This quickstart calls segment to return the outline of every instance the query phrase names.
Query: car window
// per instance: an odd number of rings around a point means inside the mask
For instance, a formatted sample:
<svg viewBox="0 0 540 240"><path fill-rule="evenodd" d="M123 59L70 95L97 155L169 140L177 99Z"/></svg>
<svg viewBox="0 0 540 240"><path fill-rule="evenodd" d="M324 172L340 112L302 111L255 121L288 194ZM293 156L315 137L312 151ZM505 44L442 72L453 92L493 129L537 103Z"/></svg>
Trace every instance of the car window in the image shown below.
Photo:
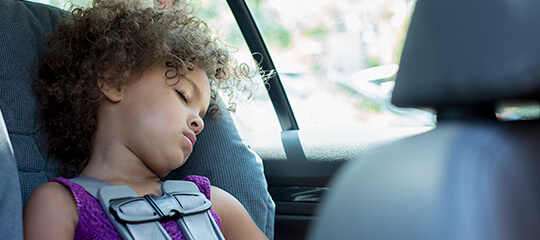
<svg viewBox="0 0 540 240"><path fill-rule="evenodd" d="M401 109L390 104L390 98L399 64L401 50L414 2L413 0L385 0L363 1L299 0L295 1L275 0L245 0L267 46L292 107L300 129L345 128L370 125L377 126L435 126L435 116L432 112L416 109ZM259 84L253 102L240 102L234 116L241 131L281 131L280 127L267 92ZM249 62L251 57L244 39L225 1L217 0L203 0L202 5L202 16L217 26L221 35L225 37L227 43L238 49L238 59Z"/></svg>
<svg viewBox="0 0 540 240"><path fill-rule="evenodd" d="M250 86L254 96L250 99L240 97L234 100L237 104L233 117L237 126L241 132L248 131L253 131L265 129L271 131L280 131L281 128L273 106L263 81L257 71L257 66L233 14L230 9L227 1L219 0L202 0L198 10L201 18L212 24L228 46L233 50L233 56L240 62L248 64L254 76L253 82Z"/></svg>
<svg viewBox="0 0 540 240"><path fill-rule="evenodd" d="M410 0L381 0L363 1L345 0L341 1L323 0L248 0L247 2L271 54L297 119L300 129L332 128L337 126L350 127L365 125L392 126L434 126L434 114L428 111L411 109L399 109L389 103L394 83L395 74L399 68L399 60L403 43L414 1Z"/></svg>

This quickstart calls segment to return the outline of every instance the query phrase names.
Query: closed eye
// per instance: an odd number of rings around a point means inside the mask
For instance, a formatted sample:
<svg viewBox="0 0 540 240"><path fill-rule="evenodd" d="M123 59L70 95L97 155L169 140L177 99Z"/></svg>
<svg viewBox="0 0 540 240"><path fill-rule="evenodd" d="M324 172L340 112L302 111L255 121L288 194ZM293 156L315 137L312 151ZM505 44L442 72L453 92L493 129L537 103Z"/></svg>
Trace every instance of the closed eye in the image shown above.
<svg viewBox="0 0 540 240"><path fill-rule="evenodd" d="M177 92L180 97L185 103L189 103L189 100L186 93L184 92L185 91L177 90Z"/></svg>

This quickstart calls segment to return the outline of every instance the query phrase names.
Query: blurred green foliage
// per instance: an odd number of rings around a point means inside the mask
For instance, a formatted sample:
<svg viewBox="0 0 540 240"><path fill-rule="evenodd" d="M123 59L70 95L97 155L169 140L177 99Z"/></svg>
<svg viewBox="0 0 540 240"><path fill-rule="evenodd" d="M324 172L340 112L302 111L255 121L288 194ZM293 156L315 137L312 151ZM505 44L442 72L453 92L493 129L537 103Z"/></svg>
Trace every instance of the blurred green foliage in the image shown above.
<svg viewBox="0 0 540 240"><path fill-rule="evenodd" d="M265 9L263 5L265 0L246 0L247 4L264 39L267 45L268 44L277 46L281 48L286 48L290 46L292 42L292 34L283 26L276 21L279 17L277 10L273 9Z"/></svg>
<svg viewBox="0 0 540 240"><path fill-rule="evenodd" d="M304 31L304 36L318 38L322 38L326 37L327 31L326 27L321 25L315 28L307 30Z"/></svg>

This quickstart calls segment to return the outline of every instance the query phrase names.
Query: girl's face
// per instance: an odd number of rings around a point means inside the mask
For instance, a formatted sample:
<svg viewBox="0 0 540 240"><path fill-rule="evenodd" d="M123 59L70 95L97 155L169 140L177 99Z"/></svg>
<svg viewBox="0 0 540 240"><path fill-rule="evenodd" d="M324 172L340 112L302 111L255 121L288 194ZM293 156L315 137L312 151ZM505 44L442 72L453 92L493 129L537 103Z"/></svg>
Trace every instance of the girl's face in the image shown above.
<svg viewBox="0 0 540 240"><path fill-rule="evenodd" d="M171 171L181 166L191 153L196 140L196 135L202 131L204 126L203 118L208 108L210 100L210 90L209 81L205 71L198 67L192 71L188 71L185 76L169 80L166 76L167 71L173 71L173 68L168 67L162 62L153 66L145 72L134 82L129 84L122 89L122 100L120 101L122 114L122 140L127 148L151 170L159 176L164 177Z"/></svg>

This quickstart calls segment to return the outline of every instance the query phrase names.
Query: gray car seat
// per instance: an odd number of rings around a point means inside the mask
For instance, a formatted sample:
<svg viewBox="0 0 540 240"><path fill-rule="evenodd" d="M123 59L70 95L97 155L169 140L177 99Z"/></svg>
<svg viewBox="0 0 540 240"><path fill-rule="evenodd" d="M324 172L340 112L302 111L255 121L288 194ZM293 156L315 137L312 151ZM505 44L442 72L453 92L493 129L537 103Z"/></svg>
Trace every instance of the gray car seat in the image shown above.
<svg viewBox="0 0 540 240"><path fill-rule="evenodd" d="M540 97L540 17L540 0L417 0L404 48L391 102L400 107L430 107L438 112L438 123L436 128L428 132L392 143L345 165L333 183L333 190L324 201L325 205L319 212L320 218L310 231L309 239L457 239L461 240L476 239L540 239L540 120L502 121L497 119L494 106L498 103L537 102Z"/></svg>
<svg viewBox="0 0 540 240"><path fill-rule="evenodd" d="M15 215L3 208L0 214L3 227L10 227L4 224L9 220L17 223L18 228L12 228L22 239L20 209L32 191L39 185L56 176L56 171L59 161L46 152L46 131L43 120L40 116L39 105L32 91L32 77L36 75L39 67L38 61L42 56L45 45L45 37L53 32L58 20L65 12L59 9L42 4L13 0L0 0L0 105L11 141L18 171L18 179L15 171L3 166L11 164L9 158L0 158L2 174L0 176L1 201L11 203L3 206L14 206ZM220 102L224 115L214 119L209 117L205 119L205 130L199 136L190 160L181 168L170 174L169 179L178 179L190 174L194 174L207 176L213 184L228 191L242 202L256 223L271 240L273 236L274 220L274 204L269 194L261 160L241 139L231 118L224 105ZM2 227L0 239L6 237ZM17 185L20 179L20 191ZM5 239L17 239L15 236Z"/></svg>
<svg viewBox="0 0 540 240"><path fill-rule="evenodd" d="M2 179L2 183L0 185L0 221L3 221L0 225L0 237L7 239L19 239L22 231L22 205L20 191L20 184L17 172L17 167L13 153L13 151L4 122L2 115L0 110L0 175Z"/></svg>

